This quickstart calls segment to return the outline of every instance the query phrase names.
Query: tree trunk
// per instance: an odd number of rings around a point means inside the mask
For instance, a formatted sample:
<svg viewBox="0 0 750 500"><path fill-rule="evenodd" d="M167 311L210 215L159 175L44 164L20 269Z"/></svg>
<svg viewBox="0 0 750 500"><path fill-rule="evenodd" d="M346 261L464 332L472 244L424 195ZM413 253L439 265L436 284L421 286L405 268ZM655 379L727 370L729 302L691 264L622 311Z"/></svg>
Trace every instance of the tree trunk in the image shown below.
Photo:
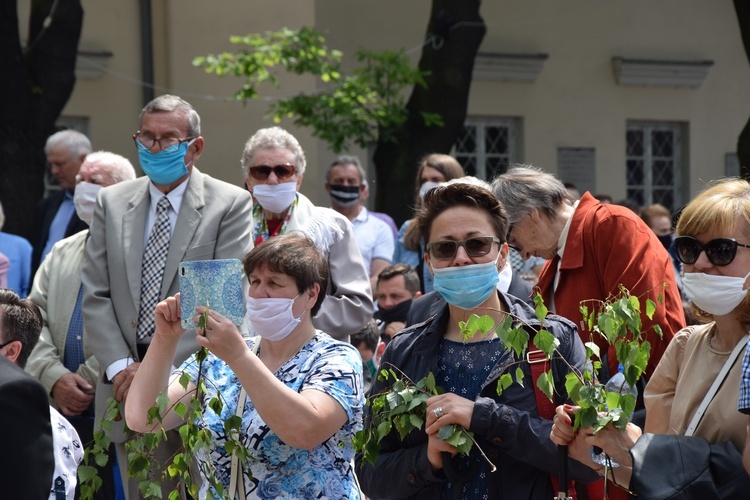
<svg viewBox="0 0 750 500"><path fill-rule="evenodd" d="M378 184L375 207L392 215L398 224L412 217L414 182L419 160L429 153L449 153L463 128L465 120L475 57L486 31L486 26L479 13L480 0L433 0L426 38L431 41L424 46L419 64L420 69L429 73L426 77L427 88L415 86L407 104L408 118L402 126L390 132L396 138L395 142L386 141L382 130L373 156ZM441 114L445 126L425 126L421 112L431 112Z"/></svg>
<svg viewBox="0 0 750 500"><path fill-rule="evenodd" d="M741 34L742 42L747 56L750 60L750 4L745 0L734 0L734 5ZM740 166L740 175L745 178L750 178L750 118L745 125L738 138L737 153Z"/></svg>
<svg viewBox="0 0 750 500"><path fill-rule="evenodd" d="M43 181L46 162L43 149L46 139L54 130L54 124L72 92L75 82L74 69L83 20L83 11L79 0L32 0L29 24L29 39L25 48L21 48L16 0L0 1L0 65L3 69L3 76L0 80L0 197L6 217L4 231L21 235L29 239L33 239L36 204L43 194ZM51 17L48 27L44 29L45 19ZM56 9L50 13L54 4Z"/></svg>

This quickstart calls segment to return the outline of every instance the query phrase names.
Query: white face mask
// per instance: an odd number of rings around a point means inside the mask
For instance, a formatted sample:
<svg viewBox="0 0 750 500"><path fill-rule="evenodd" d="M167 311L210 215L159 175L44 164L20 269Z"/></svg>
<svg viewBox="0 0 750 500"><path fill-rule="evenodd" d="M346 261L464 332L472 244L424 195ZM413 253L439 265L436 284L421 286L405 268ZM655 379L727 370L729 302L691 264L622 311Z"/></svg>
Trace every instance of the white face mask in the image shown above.
<svg viewBox="0 0 750 500"><path fill-rule="evenodd" d="M728 314L736 308L747 297L747 292L744 288L746 280L750 273L744 277L736 277L717 275L710 275L696 272L694 273L685 273L682 279L683 289L687 297L702 310L710 314L719 316Z"/></svg>
<svg viewBox="0 0 750 500"><path fill-rule="evenodd" d="M264 209L272 213L280 214L290 207L294 201L296 194L296 182L291 181L289 182L283 182L275 185L263 184L258 184L253 186L252 191L253 196Z"/></svg>
<svg viewBox="0 0 750 500"><path fill-rule="evenodd" d="M421 186L419 191L419 195L420 199L423 199L425 195L429 190L442 185L446 183L442 183L431 181L425 181Z"/></svg>
<svg viewBox="0 0 750 500"><path fill-rule="evenodd" d="M271 341L279 341L285 339L301 321L304 311L299 318L294 317L293 308L294 300L302 294L293 299L285 298L255 298L248 296L246 302L246 309L245 322L250 324L253 331L264 339Z"/></svg>
<svg viewBox="0 0 750 500"><path fill-rule="evenodd" d="M82 181L76 185L74 195L74 204L78 217L89 225L92 224L97 195L103 186Z"/></svg>

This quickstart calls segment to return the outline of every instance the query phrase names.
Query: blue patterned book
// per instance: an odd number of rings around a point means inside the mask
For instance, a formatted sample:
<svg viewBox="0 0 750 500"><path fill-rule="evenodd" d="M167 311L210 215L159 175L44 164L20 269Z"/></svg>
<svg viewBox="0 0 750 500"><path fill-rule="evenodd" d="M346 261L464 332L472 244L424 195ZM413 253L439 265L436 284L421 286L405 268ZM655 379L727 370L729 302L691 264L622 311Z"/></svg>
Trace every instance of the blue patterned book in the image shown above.
<svg viewBox="0 0 750 500"><path fill-rule="evenodd" d="M198 327L192 319L196 314L195 307L199 305L206 305L231 321L238 327L242 324L244 316L244 300L242 283L243 273L241 261L237 259L226 259L224 260L206 260L181 262L179 271L181 311L181 322L183 327L187 329Z"/></svg>

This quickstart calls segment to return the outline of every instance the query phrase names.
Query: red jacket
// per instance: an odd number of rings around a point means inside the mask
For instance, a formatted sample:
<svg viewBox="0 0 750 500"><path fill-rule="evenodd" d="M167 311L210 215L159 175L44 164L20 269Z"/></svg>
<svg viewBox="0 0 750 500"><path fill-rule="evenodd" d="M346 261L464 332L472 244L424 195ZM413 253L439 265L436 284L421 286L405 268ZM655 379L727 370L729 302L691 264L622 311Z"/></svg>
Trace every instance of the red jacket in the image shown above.
<svg viewBox="0 0 750 500"><path fill-rule="evenodd" d="M642 306L642 320L646 338L651 344L651 355L645 375L650 376L674 334L686 325L682 302L674 276L673 267L669 254L648 226L629 209L618 205L600 204L590 193L584 193L573 215L564 249L558 285L554 295L554 312L576 323L583 343L591 340L591 333L582 325L582 316L579 309L581 301L588 299L605 299L618 293L620 284L643 301L647 296L658 304L652 321L648 320ZM537 284L547 305L552 291L558 258L547 262L541 273ZM607 355L610 374L616 373L618 364L612 347ZM602 351L607 345L607 341L598 335L593 339ZM663 339L658 336L650 326L654 323L659 324L663 332ZM660 292L664 298L661 304L656 300Z"/></svg>

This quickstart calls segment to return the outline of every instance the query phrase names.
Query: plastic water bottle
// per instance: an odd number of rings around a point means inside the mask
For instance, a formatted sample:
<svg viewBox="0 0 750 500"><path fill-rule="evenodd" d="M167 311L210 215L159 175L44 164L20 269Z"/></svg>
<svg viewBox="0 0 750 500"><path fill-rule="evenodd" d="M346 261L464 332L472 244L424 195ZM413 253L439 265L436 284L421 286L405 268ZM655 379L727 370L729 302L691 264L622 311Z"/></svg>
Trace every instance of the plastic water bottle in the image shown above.
<svg viewBox="0 0 750 500"><path fill-rule="evenodd" d="M626 380L623 371L623 367L621 363L618 367L618 373L611 377L605 385L605 391L619 393L620 395L631 394L637 399L638 393L637 387L632 387ZM610 467L619 467L620 464L608 457L599 447L592 447L591 454L593 461L601 465L606 465ZM620 411L622 410L616 409L613 411ZM607 407L606 411L610 411ZM632 413L629 417L632 417Z"/></svg>

